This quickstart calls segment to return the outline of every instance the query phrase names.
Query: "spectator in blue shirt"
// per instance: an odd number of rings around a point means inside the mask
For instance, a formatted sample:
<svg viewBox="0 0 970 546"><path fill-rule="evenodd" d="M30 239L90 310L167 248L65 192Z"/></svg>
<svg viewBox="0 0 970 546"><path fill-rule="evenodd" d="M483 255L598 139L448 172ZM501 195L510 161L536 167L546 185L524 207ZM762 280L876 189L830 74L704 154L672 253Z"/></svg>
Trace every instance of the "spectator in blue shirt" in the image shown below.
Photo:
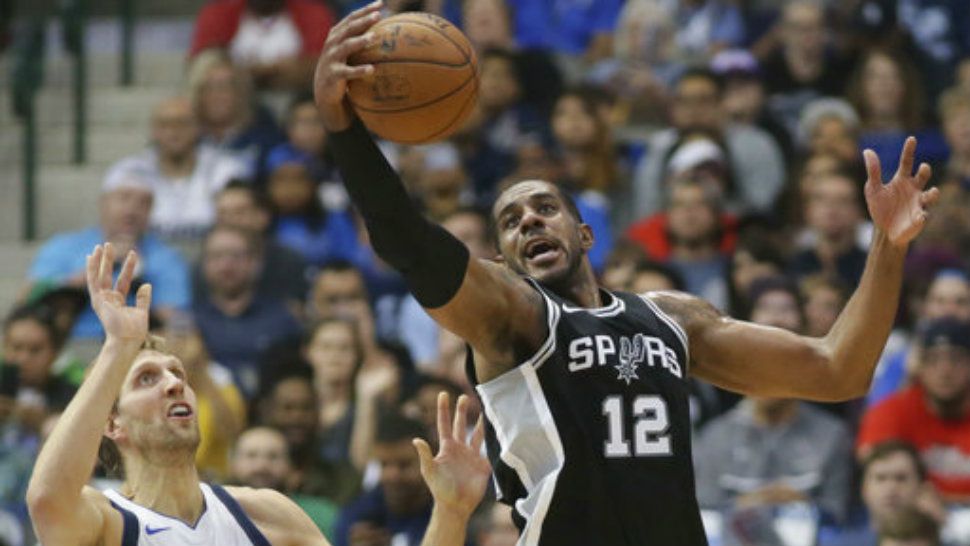
<svg viewBox="0 0 970 546"><path fill-rule="evenodd" d="M517 44L523 48L547 49L570 56L584 56L589 60L597 60L608 55L612 49L612 36L623 4L622 0L510 0L509 4L513 13L514 29Z"/></svg>
<svg viewBox="0 0 970 546"><path fill-rule="evenodd" d="M380 467L379 486L363 494L344 508L338 518L333 540L335 546L346 546L360 544L391 544L403 546L417 546L421 541L430 519L432 504L432 497L421 477L419 458L412 444L412 438L428 439L427 430L421 422L392 413L382 417L379 423L373 454Z"/></svg>
<svg viewBox="0 0 970 546"><path fill-rule="evenodd" d="M97 244L111 241L117 250L116 256L123 257L131 247L139 253L140 271L136 272L136 283L152 283L154 310L164 317L176 310L189 308L191 294L188 267L180 254L147 231L153 200L152 186L135 171L112 170L105 179L100 200L100 224L82 230L55 235L40 248L28 273L29 281L33 284L41 282L83 287L86 255ZM103 333L100 324L91 308L86 306L77 320L72 335L79 338L100 338Z"/></svg>
<svg viewBox="0 0 970 546"><path fill-rule="evenodd" d="M203 274L207 289L207 298L194 302L193 311L196 322L213 359L230 369L237 384L248 399L256 394L258 386L258 359L261 353L277 342L300 336L300 325L282 299L259 294L256 288L259 272L255 236L247 231L225 226L216 226L206 237L202 259Z"/></svg>

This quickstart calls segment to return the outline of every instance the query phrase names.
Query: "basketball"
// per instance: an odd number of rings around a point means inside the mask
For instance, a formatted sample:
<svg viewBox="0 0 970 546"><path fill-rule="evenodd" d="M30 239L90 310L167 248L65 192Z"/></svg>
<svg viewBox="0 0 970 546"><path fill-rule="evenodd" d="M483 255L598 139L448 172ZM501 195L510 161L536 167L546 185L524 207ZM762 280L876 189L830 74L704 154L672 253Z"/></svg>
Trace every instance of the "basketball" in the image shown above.
<svg viewBox="0 0 970 546"><path fill-rule="evenodd" d="M350 57L348 65L373 64L374 72L367 77L349 81L348 94L355 111L369 129L383 138L400 143L416 144L445 139L458 129L473 109L478 91L477 61L471 45L461 31L443 18L427 13L416 12L394 15L379 22L370 29L379 38L374 44Z"/></svg>

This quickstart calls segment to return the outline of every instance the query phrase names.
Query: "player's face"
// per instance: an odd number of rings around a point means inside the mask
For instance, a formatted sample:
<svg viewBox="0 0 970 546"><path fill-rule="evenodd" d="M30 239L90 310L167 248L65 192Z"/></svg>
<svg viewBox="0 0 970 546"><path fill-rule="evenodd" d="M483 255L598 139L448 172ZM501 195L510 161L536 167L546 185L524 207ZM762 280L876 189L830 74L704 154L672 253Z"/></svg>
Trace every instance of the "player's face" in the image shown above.
<svg viewBox="0 0 970 546"><path fill-rule="evenodd" d="M187 382L186 372L181 362L174 356L145 349L137 357L126 377L119 398L111 432L115 441L123 451L134 452L145 458L154 459L158 462L173 461L184 462L186 456L190 461L199 442L196 395Z"/></svg>
<svg viewBox="0 0 970 546"><path fill-rule="evenodd" d="M493 208L499 244L499 251L510 268L518 273L528 275L546 284L556 284L572 277L578 270L584 256L593 243L592 233L588 226L579 222L571 213L564 202L558 189L552 184L542 181L525 181L512 186L500 195Z"/></svg>
<svg viewBox="0 0 970 546"><path fill-rule="evenodd" d="M878 522L890 518L904 509L913 505L920 491L921 483L916 467L910 456L902 452L897 452L870 464L863 478L862 495L867 508L874 519Z"/></svg>

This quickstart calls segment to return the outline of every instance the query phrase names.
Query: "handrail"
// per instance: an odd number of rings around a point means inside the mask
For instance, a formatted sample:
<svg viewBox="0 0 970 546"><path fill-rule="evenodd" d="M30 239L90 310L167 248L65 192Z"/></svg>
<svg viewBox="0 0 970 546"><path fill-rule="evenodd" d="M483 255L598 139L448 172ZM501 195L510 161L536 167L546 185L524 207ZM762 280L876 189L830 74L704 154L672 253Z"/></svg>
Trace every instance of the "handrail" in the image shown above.
<svg viewBox="0 0 970 546"><path fill-rule="evenodd" d="M120 85L124 87L128 87L132 85L134 80L134 42L133 38L135 23L135 0L121 0L121 15L120 20L121 26L120 57L121 61L120 74Z"/></svg>
<svg viewBox="0 0 970 546"><path fill-rule="evenodd" d="M78 165L86 162L87 154L87 59L85 41L87 6L87 0L63 0L61 10L64 33L64 41L66 49L73 57L73 74L72 89L74 121L73 162Z"/></svg>
<svg viewBox="0 0 970 546"><path fill-rule="evenodd" d="M43 66L46 20L35 18L28 21L15 37L12 49L14 61L11 76L14 115L22 119L24 124L23 135L23 236L25 240L33 240L36 236L36 182L37 162L36 95L43 82Z"/></svg>

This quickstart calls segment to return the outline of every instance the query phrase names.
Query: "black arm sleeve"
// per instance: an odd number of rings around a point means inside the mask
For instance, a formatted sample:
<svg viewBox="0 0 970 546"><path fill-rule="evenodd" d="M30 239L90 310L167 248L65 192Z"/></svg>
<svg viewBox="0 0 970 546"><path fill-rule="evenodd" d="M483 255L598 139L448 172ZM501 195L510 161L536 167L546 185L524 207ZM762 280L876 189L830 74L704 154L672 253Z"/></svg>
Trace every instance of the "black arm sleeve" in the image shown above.
<svg viewBox="0 0 970 546"><path fill-rule="evenodd" d="M397 174L388 163L358 118L347 130L330 134L335 159L350 197L364 218L374 250L382 259L401 273L418 302L426 308L440 307L450 301L461 286L470 257L467 248L443 228L430 222L418 212Z"/></svg>

